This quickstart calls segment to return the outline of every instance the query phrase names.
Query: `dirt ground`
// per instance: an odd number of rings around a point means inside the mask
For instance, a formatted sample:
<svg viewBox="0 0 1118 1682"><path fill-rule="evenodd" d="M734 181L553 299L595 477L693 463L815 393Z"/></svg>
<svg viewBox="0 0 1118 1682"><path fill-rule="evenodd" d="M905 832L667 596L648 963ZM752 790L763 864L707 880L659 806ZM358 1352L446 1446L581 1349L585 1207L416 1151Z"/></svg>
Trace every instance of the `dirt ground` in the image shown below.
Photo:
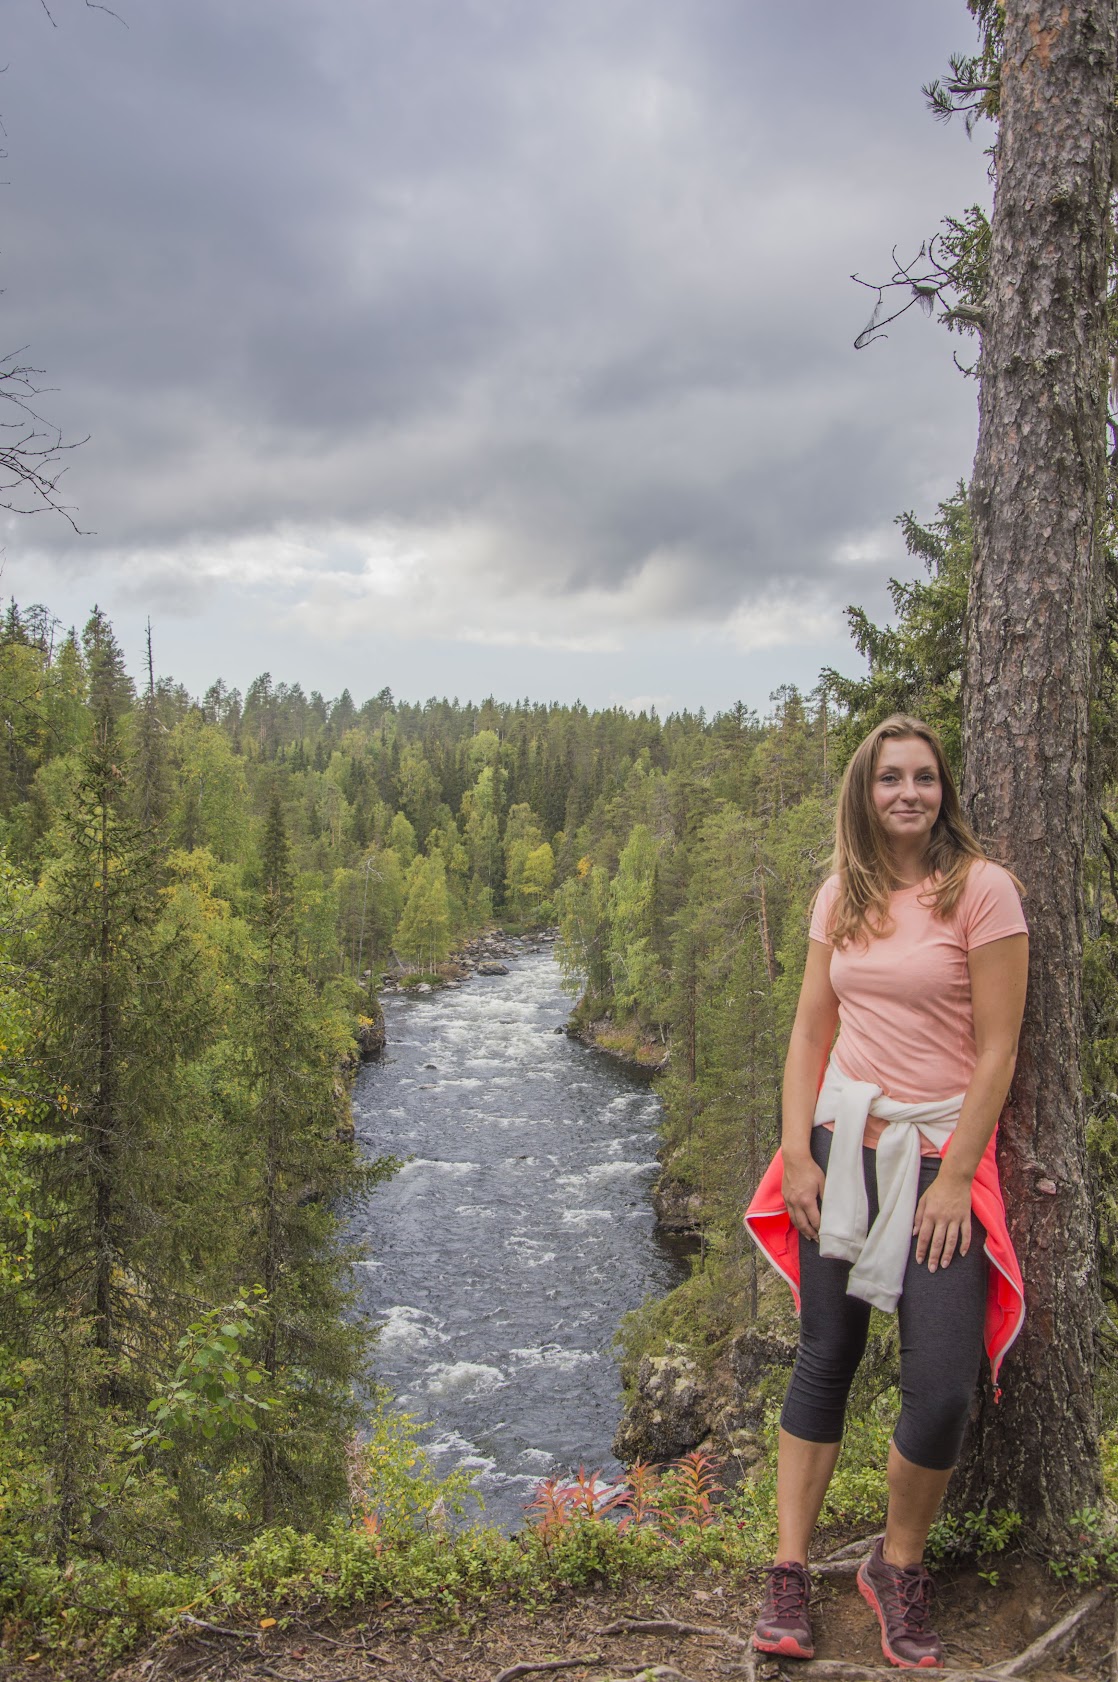
<svg viewBox="0 0 1118 1682"><path fill-rule="evenodd" d="M495 1605L458 1628L438 1623L422 1608L354 1608L341 1623L309 1618L282 1629L192 1627L159 1642L115 1671L111 1682L247 1682L251 1678L278 1678L283 1682L510 1682L522 1676L557 1677L560 1682L600 1682L645 1677L651 1682L707 1682L739 1676L750 1682L780 1682L780 1678L846 1682L885 1674L875 1622L855 1589L851 1565L817 1583L815 1609L817 1656L814 1662L754 1660L746 1642L761 1593L760 1572L732 1579L718 1572L667 1583L571 1593L540 1613ZM995 1586L970 1573L940 1575L935 1621L947 1649L947 1677L990 1676L992 1668L1015 1658L1088 1597L1080 1589L1064 1590L1038 1562L1020 1557L1002 1563ZM1069 1640L1034 1663L1003 1669L1001 1675L1027 1674L1038 1682L1117 1682L1113 1594L1104 1590ZM0 1667L0 1676L28 1681L89 1676L78 1664L56 1670L45 1653L39 1663Z"/></svg>

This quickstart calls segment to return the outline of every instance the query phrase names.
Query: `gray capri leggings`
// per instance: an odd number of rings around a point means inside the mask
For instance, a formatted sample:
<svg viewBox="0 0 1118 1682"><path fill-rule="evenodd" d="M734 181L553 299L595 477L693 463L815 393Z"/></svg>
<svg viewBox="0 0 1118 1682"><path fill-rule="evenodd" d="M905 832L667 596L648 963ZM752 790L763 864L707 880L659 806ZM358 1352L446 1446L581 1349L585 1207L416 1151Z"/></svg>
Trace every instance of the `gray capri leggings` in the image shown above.
<svg viewBox="0 0 1118 1682"><path fill-rule="evenodd" d="M985 1229L972 1212L972 1239L966 1258L956 1253L947 1268L930 1273L926 1264L917 1265L913 1239L898 1307L902 1408L893 1441L905 1459L926 1469L949 1470L957 1461L982 1354L988 1264L984 1253ZM869 1305L845 1293L850 1263L820 1257L818 1245L800 1236L801 1312L799 1349L780 1421L785 1432L806 1441L832 1443L841 1440L848 1393L865 1350L870 1318ZM871 1225L878 1212L875 1150L862 1150ZM826 1173L832 1137L826 1128L814 1127L811 1142L812 1157ZM938 1159L926 1158L921 1162L921 1195L938 1172Z"/></svg>

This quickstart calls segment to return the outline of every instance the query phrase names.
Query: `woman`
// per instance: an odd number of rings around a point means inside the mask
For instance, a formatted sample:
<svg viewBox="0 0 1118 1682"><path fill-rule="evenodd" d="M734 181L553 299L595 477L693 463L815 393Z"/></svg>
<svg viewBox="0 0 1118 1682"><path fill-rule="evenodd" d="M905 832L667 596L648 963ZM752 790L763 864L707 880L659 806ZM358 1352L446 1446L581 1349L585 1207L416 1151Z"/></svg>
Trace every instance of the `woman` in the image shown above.
<svg viewBox="0 0 1118 1682"><path fill-rule="evenodd" d="M745 1216L749 1230L792 1287L801 1315L800 1345L781 1420L778 1462L778 1548L753 1638L759 1651L811 1658L809 1543L838 1457L848 1391L865 1347L871 1304L899 1314L902 1406L887 1460L889 1500L885 1534L858 1572L858 1587L878 1617L885 1658L903 1668L940 1666L943 1646L929 1625L930 1579L922 1561L927 1534L958 1455L985 1341L995 1374L1025 1315L1020 1273L1007 1232L994 1154L995 1129L1013 1074L1027 977L1027 931L1014 878L986 857L962 815L956 789L935 732L913 718L896 714L870 732L847 767L838 802L834 869L814 903L806 967L784 1073L782 1144Z"/></svg>

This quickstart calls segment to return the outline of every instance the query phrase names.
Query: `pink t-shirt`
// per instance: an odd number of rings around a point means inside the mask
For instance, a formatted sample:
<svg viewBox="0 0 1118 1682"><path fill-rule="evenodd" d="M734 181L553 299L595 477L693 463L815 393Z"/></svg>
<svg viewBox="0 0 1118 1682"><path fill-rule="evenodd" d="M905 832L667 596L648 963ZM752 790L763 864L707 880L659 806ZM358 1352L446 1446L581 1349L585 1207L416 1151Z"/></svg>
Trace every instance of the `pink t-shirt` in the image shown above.
<svg viewBox="0 0 1118 1682"><path fill-rule="evenodd" d="M840 1069L852 1078L877 1084L886 1095L904 1102L943 1100L966 1090L977 1063L967 953L980 946L1027 931L1019 895L1008 873L990 860L972 863L960 899L946 921L934 916L925 883L895 891L889 898L894 931L863 946L853 942L831 952L830 981L839 1001L839 1033L832 1053ZM821 887L808 929L811 938L830 947L826 925L838 890L839 876L833 874ZM870 1117L865 1144L875 1144L884 1125Z"/></svg>

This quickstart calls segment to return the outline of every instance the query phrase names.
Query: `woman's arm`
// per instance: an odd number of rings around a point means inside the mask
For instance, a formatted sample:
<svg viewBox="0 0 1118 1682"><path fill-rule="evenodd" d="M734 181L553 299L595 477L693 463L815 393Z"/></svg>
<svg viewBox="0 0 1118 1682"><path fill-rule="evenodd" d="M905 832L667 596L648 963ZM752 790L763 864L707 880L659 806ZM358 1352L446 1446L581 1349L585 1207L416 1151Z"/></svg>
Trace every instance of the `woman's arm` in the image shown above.
<svg viewBox="0 0 1118 1682"><path fill-rule="evenodd" d="M930 1272L947 1265L956 1251L965 1256L971 1241L971 1184L1005 1102L1015 1066L1027 982L1028 936L1017 933L972 950L968 955L977 1060L958 1122L937 1176L917 1205L913 1230L917 1239L916 1260L927 1261Z"/></svg>
<svg viewBox="0 0 1118 1682"><path fill-rule="evenodd" d="M810 1154L810 1139L821 1074L828 1058L838 1022L838 1001L830 982L831 946L809 939L805 970L784 1070L782 1116L783 1197L794 1227L804 1236L815 1241L818 1234L824 1175Z"/></svg>

